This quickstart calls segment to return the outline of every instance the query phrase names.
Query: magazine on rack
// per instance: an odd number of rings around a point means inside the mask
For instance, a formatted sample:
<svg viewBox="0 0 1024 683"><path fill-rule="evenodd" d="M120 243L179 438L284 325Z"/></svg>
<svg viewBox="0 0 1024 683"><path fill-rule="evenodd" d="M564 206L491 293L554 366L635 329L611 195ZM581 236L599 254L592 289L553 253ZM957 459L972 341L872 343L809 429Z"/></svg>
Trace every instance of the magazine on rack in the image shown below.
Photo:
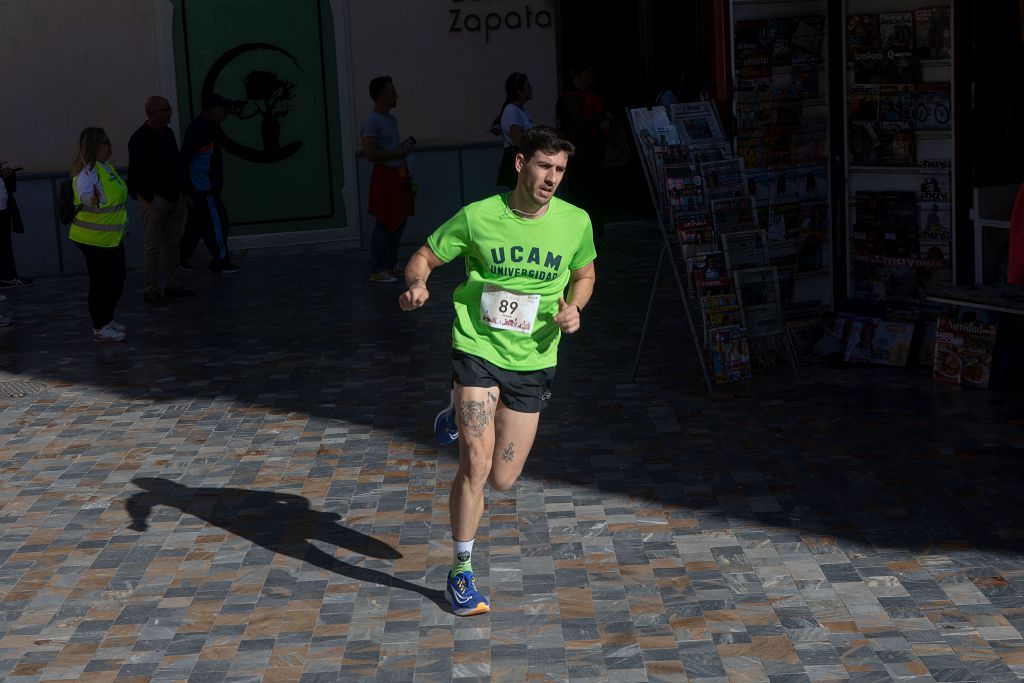
<svg viewBox="0 0 1024 683"><path fill-rule="evenodd" d="M798 166L796 179L797 185L797 195L801 203L818 200L827 200L829 191L828 182L828 168L825 163L818 164L802 164Z"/></svg>
<svg viewBox="0 0 1024 683"><path fill-rule="evenodd" d="M884 217L884 256L892 258L915 260L919 258L918 215L918 208L914 192L901 192L893 191L883 193Z"/></svg>
<svg viewBox="0 0 1024 683"><path fill-rule="evenodd" d="M774 128L765 139L765 165L770 166L783 166L795 163L795 144L798 131Z"/></svg>
<svg viewBox="0 0 1024 683"><path fill-rule="evenodd" d="M788 40L790 51L793 57L804 55L822 56L825 30L825 16L815 15L781 20L789 31Z"/></svg>
<svg viewBox="0 0 1024 683"><path fill-rule="evenodd" d="M817 301L805 301L792 303L785 310L783 316L788 335L798 364L802 365L819 361L822 357L823 346L822 341L827 334L821 310L821 303Z"/></svg>
<svg viewBox="0 0 1024 683"><path fill-rule="evenodd" d="M728 142L720 142L711 144L694 146L689 148L690 155L692 159L693 164L699 168L703 164L708 162L723 161L733 158L731 147Z"/></svg>
<svg viewBox="0 0 1024 683"><path fill-rule="evenodd" d="M881 149L882 141L877 122L869 121L850 121L850 164L856 166L878 166L881 161Z"/></svg>
<svg viewBox="0 0 1024 683"><path fill-rule="evenodd" d="M951 131L951 89L949 83L919 83L914 86L914 125L916 131Z"/></svg>
<svg viewBox="0 0 1024 683"><path fill-rule="evenodd" d="M782 331L781 311L777 272L773 266L743 270L736 270L732 274L744 324L750 337L756 337L778 333Z"/></svg>
<svg viewBox="0 0 1024 683"><path fill-rule="evenodd" d="M740 327L717 330L712 334L709 349L709 363L715 383L720 384L740 381L751 378L751 360L747 337L744 329Z"/></svg>
<svg viewBox="0 0 1024 683"><path fill-rule="evenodd" d="M695 213L681 213L676 214L675 220L680 241L683 245L695 245L714 244L714 239L707 215L703 212Z"/></svg>
<svg viewBox="0 0 1024 683"><path fill-rule="evenodd" d="M880 143L880 163L884 166L914 166L916 148L913 128L911 123L906 121L882 121L878 123Z"/></svg>
<svg viewBox="0 0 1024 683"><path fill-rule="evenodd" d="M639 137L654 145L663 145L678 144L676 133L669 118L667 110L662 106L656 106L649 108L636 108L628 110L634 128L637 132Z"/></svg>
<svg viewBox="0 0 1024 683"><path fill-rule="evenodd" d="M772 127L774 100L770 88L764 87L759 89L743 90L737 90L734 95L737 131L753 134L755 132L765 133Z"/></svg>
<svg viewBox="0 0 1024 683"><path fill-rule="evenodd" d="M951 55L951 36L950 9L946 7L916 9L914 13L915 39L915 54L924 59L949 59Z"/></svg>
<svg viewBox="0 0 1024 683"><path fill-rule="evenodd" d="M922 161L920 165L923 171L920 184L918 197L921 202L951 202L949 167L943 168L939 165L949 161L930 161Z"/></svg>
<svg viewBox="0 0 1024 683"><path fill-rule="evenodd" d="M786 339L783 334L771 334L755 337L748 335L748 341L750 352L752 373L759 374L771 370L788 366L790 362L790 355Z"/></svg>
<svg viewBox="0 0 1024 683"><path fill-rule="evenodd" d="M762 229L721 235L722 249L725 255L727 270L732 274L737 270L743 270L768 266L768 253L765 232Z"/></svg>
<svg viewBox="0 0 1024 683"><path fill-rule="evenodd" d="M774 40L769 31L769 22L765 20L742 20L735 23L735 54L738 88L748 88L771 77Z"/></svg>
<svg viewBox="0 0 1024 683"><path fill-rule="evenodd" d="M728 293L711 295L701 298L700 302L705 331L704 340L706 345L710 340L711 333L724 328L741 326L741 316L738 301L735 293L729 292Z"/></svg>
<svg viewBox="0 0 1024 683"><path fill-rule="evenodd" d="M677 175L669 175L665 180L667 206L672 212L679 211L690 213L703 212L705 208L701 177L695 174L683 172ZM682 167L671 167L675 170L682 170Z"/></svg>
<svg viewBox="0 0 1024 683"><path fill-rule="evenodd" d="M865 259L856 255L851 258L851 276L854 298L859 299L878 301L901 299L912 300L919 299L921 290L918 271L910 262L893 259L889 261Z"/></svg>
<svg viewBox="0 0 1024 683"><path fill-rule="evenodd" d="M691 294L695 294L699 291L697 283L706 280L720 280L727 277L726 262L722 251L711 251L687 257L686 263L687 267L687 283Z"/></svg>
<svg viewBox="0 0 1024 683"><path fill-rule="evenodd" d="M822 69L820 54L804 53L792 55L792 64L788 69L789 82L787 90L790 96L800 98L817 98L821 93L820 81Z"/></svg>
<svg viewBox="0 0 1024 683"><path fill-rule="evenodd" d="M701 111L682 111L674 114L674 122L679 133L680 140L685 144L693 146L723 141L724 135L716 114L712 108ZM682 105L673 105L673 112Z"/></svg>
<svg viewBox="0 0 1024 683"><path fill-rule="evenodd" d="M805 240L810 235L816 235L823 240L830 224L830 207L827 201L820 201L806 202L802 201L799 205L799 236Z"/></svg>
<svg viewBox="0 0 1024 683"><path fill-rule="evenodd" d="M827 139L827 131L805 131L797 133L794 137L794 148L793 157L797 164L806 164L810 162L822 162L828 160Z"/></svg>
<svg viewBox="0 0 1024 683"><path fill-rule="evenodd" d="M996 339L997 326L975 321L940 317L937 324L933 371L933 378L938 381L982 387L988 387L991 373L992 357Z"/></svg>
<svg viewBox="0 0 1024 683"><path fill-rule="evenodd" d="M914 84L888 83L879 86L880 97L879 102L879 121L892 121L913 122L914 116L914 106L916 101L915 88Z"/></svg>
<svg viewBox="0 0 1024 683"><path fill-rule="evenodd" d="M914 57L889 57L888 54L883 63L884 70L882 83L915 83L920 81L922 77L921 65L919 60Z"/></svg>
<svg viewBox="0 0 1024 683"><path fill-rule="evenodd" d="M762 168L766 162L765 142L763 133L758 132L749 132L736 137L736 156L744 161L745 168L750 169Z"/></svg>
<svg viewBox="0 0 1024 683"><path fill-rule="evenodd" d="M914 47L914 18L912 12L890 12L879 14L879 30L882 49L889 58L911 57Z"/></svg>
<svg viewBox="0 0 1024 683"><path fill-rule="evenodd" d="M743 165L740 159L733 158L728 160L702 163L700 167L700 171L703 181L706 198L710 200L740 197L746 195L746 187L743 170Z"/></svg>
<svg viewBox="0 0 1024 683"><path fill-rule="evenodd" d="M756 228L756 216L752 197L744 196L735 198L712 200L711 205L711 213L715 236L720 240L727 234Z"/></svg>
<svg viewBox="0 0 1024 683"><path fill-rule="evenodd" d="M888 60L881 49L856 49L851 56L848 68L850 81L857 84L878 84L886 81Z"/></svg>
<svg viewBox="0 0 1024 683"><path fill-rule="evenodd" d="M881 43L879 24L879 18L877 14L858 14L847 16L847 40L848 60L853 61L857 52L867 50L880 51Z"/></svg>
<svg viewBox="0 0 1024 683"><path fill-rule="evenodd" d="M849 108L851 121L858 121L875 122L879 120L880 102L880 85L871 83L856 83L849 86L848 93Z"/></svg>
<svg viewBox="0 0 1024 683"><path fill-rule="evenodd" d="M855 363L868 363L903 367L907 365L914 331L914 323L889 321L870 317L856 317L848 329L848 341L843 360Z"/></svg>
<svg viewBox="0 0 1024 683"><path fill-rule="evenodd" d="M920 258L928 267L943 267L951 264L951 248L949 240L922 240L919 242Z"/></svg>
<svg viewBox="0 0 1024 683"><path fill-rule="evenodd" d="M951 238L951 213L950 204L946 202L935 202L921 201L919 205L918 213L919 219L918 235L923 244L927 241L943 241L948 244Z"/></svg>

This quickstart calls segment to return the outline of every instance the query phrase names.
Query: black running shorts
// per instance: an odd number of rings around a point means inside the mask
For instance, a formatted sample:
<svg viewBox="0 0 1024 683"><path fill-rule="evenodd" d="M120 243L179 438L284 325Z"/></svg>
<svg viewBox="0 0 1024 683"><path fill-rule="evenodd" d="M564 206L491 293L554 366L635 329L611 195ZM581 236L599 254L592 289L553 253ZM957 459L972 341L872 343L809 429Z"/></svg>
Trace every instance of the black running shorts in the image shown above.
<svg viewBox="0 0 1024 683"><path fill-rule="evenodd" d="M482 358L453 349L452 359L453 365L453 381L461 386L487 388L495 387L499 388L501 399L505 406L514 411L526 413L540 413L550 401L555 373L554 367L539 370L522 372L503 369Z"/></svg>

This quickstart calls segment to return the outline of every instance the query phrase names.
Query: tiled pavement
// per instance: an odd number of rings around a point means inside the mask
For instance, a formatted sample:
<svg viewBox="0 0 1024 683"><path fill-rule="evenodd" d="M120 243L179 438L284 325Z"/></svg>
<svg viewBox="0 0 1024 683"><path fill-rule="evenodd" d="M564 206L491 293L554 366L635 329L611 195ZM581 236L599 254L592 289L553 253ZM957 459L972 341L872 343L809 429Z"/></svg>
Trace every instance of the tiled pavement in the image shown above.
<svg viewBox="0 0 1024 683"><path fill-rule="evenodd" d="M648 226L611 229L599 266L599 292L578 336L565 341L555 398L521 482L510 493L490 495L474 564L496 607L490 615L458 620L437 604L450 553L447 535L447 489L456 451L432 446L429 422L445 397L450 291L460 268L439 271L429 309L410 315L397 310L398 286L366 283L363 253L251 258L237 277L191 276L202 297L160 309L144 308L135 271L118 317L130 330L127 344L97 345L89 339L82 276L43 280L30 290L8 292L18 327L0 332L0 378L46 382L45 392L0 403L0 678L6 681L94 680L289 681L381 680L766 681L884 680L1003 681L1024 676L1024 525L1018 505L1024 476L1024 393L968 391L931 383L925 370L811 368L795 386L785 374L759 378L708 400L691 357L677 305L666 283L638 383L629 374L657 248Z"/></svg>

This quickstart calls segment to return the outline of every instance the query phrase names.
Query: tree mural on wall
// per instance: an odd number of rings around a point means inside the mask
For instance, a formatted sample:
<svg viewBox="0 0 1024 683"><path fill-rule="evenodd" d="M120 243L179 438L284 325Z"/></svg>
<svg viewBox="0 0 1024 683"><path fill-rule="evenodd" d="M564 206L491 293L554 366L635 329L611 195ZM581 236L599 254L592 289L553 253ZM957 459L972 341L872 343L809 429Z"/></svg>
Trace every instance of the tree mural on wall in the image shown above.
<svg viewBox="0 0 1024 683"><path fill-rule="evenodd" d="M226 130L223 143L225 151L245 160L257 163L274 163L290 157L302 147L302 140L295 140L282 146L281 141L282 126L281 119L287 116L291 108L291 102L296 96L297 84L267 69L257 69L248 72L240 83L245 93L245 98L229 108L229 115L243 121L259 116L262 148L258 149L239 143ZM265 43L249 43L234 47L220 56L211 67L203 83L202 92L204 96L214 91L222 74L229 65L243 54L263 51L283 55L298 68L298 63L293 55L279 47Z"/></svg>
<svg viewBox="0 0 1024 683"><path fill-rule="evenodd" d="M268 71L258 70L249 73L243 81L246 96L253 107L252 113L244 113L249 104L243 105L242 110L235 114L241 121L257 116L263 117L260 126L264 152L271 155L279 154L281 149L280 141L281 125L279 119L288 115L290 108L290 101L294 96L296 84ZM290 144L301 146L301 140Z"/></svg>

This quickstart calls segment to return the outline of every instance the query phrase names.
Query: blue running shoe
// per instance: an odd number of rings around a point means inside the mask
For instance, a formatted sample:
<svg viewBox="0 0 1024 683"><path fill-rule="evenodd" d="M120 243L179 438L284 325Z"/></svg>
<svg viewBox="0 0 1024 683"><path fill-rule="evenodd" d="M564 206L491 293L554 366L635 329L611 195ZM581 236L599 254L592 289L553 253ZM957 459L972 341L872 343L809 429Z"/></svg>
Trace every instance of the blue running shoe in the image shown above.
<svg viewBox="0 0 1024 683"><path fill-rule="evenodd" d="M435 437L437 443L442 446L450 445L459 439L459 433L455 418L454 401L436 416L434 423Z"/></svg>
<svg viewBox="0 0 1024 683"><path fill-rule="evenodd" d="M490 612L489 601L476 588L474 576L470 570L449 575L444 594L456 616L471 616Z"/></svg>

